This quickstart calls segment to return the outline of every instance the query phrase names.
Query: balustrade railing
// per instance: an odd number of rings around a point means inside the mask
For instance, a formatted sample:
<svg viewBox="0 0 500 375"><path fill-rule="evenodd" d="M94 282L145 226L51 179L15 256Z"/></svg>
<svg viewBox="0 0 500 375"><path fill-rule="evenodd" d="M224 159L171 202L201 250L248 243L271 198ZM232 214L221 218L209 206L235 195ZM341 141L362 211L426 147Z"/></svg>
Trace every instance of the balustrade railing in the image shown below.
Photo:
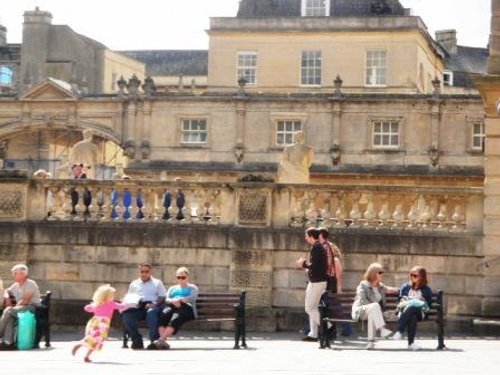
<svg viewBox="0 0 500 375"><path fill-rule="evenodd" d="M347 229L362 229L424 231L464 232L468 230L468 223L472 221L481 222L482 213L473 208L475 202L482 198L482 188L457 188L392 186L388 187L370 186L344 186L332 189L323 187L315 189L292 189L291 200L291 225L300 227L304 226L319 225Z"/></svg>
<svg viewBox="0 0 500 375"><path fill-rule="evenodd" d="M174 184L174 186L162 183L125 183L87 180L83 181L44 180L39 182L46 186L45 206L48 220L101 221L117 221L162 222L183 224L190 223L218 224L220 220L220 201L219 197L221 186L195 186Z"/></svg>
<svg viewBox="0 0 500 375"><path fill-rule="evenodd" d="M23 207L12 200L16 189L0 183L0 189L8 190L9 215L20 220L45 219L51 221L134 222L143 223L154 222L172 224L242 225L247 226L302 227L322 225L346 230L425 231L458 232L479 231L482 226L482 188L460 187L442 187L351 185L277 185L273 183L225 183L205 182L121 180L117 181L33 179L26 185L26 211L16 215L12 215L12 207ZM0 220L2 202L0 197Z"/></svg>

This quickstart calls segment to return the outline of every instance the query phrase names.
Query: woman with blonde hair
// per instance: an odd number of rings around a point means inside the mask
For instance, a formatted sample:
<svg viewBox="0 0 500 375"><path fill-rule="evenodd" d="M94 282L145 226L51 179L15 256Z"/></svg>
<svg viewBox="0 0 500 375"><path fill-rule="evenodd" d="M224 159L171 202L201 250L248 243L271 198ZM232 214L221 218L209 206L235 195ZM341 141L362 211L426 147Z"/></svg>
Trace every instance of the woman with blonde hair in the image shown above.
<svg viewBox="0 0 500 375"><path fill-rule="evenodd" d="M165 350L170 348L170 345L166 342L168 337L175 335L184 323L196 318L196 300L198 296L198 289L196 285L189 282L189 270L185 267L179 267L176 272L177 284L171 286L167 291L165 302L166 306L163 310L159 318L159 339L152 342L147 348L150 350Z"/></svg>
<svg viewBox="0 0 500 375"><path fill-rule="evenodd" d="M115 310L125 310L128 306L127 304L115 302L114 299L116 289L109 284L105 284L97 288L92 297L92 302L84 307L84 310L95 314L88 322L85 329L85 335L83 339L72 348L72 355L75 355L78 350L83 346L86 346L88 350L84 358L84 362L91 362L90 357L93 351L101 349L108 335L112 316Z"/></svg>
<svg viewBox="0 0 500 375"><path fill-rule="evenodd" d="M363 279L358 286L356 292L356 296L352 308L352 318L355 320L367 320L368 332L367 331L368 343L366 347L369 350L374 349L375 332L380 330L380 336L385 338L392 334L390 330L386 328L383 314L386 304L386 294L395 294L399 291L397 288L386 286L382 282L384 271L383 266L379 263L371 263L368 267L364 274Z"/></svg>

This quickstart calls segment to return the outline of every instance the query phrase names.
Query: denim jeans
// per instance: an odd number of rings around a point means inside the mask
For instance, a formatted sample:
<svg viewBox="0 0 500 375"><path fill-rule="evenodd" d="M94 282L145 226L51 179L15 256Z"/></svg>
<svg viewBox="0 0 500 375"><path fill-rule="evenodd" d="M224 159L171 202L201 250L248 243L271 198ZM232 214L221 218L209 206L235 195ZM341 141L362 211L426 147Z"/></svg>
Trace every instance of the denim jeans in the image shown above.
<svg viewBox="0 0 500 375"><path fill-rule="evenodd" d="M138 329L138 323L145 320L149 329L149 337L151 342L159 338L158 327L158 321L159 315L161 311L161 307L156 306L152 308L146 310L145 306L141 306L138 308L132 308L127 310L122 313L122 320L126 330L130 337L133 343L138 343L142 342L142 337Z"/></svg>
<svg viewBox="0 0 500 375"><path fill-rule="evenodd" d="M423 320L423 315L421 309L417 307L411 306L407 306L400 315L398 325L398 331L403 334L406 327L407 328L408 336L408 344L411 345L414 341L416 334L417 326L417 322Z"/></svg>

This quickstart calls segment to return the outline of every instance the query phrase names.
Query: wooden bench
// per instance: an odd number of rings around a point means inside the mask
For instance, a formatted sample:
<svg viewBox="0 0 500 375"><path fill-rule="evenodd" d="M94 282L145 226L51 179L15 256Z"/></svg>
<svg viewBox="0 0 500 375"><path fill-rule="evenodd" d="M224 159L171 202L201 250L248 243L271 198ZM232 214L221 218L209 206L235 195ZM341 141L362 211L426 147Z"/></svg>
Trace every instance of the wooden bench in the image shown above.
<svg viewBox="0 0 500 375"><path fill-rule="evenodd" d="M328 293L324 294L319 306L320 316L321 322L319 336L320 348L330 347L330 339L327 334L327 329L328 323L345 322L355 323L359 321L352 320L351 312L356 293L354 292L347 292L339 294ZM444 314L443 310L444 302L444 291L433 292L432 299L432 303L427 319L422 322L435 322L436 326L438 343L437 349L441 350L445 348L444 339ZM397 295L386 295L386 312L391 311L396 312L396 307L399 301ZM394 313L391 318L388 314L384 314L388 323L393 322L397 322L397 315Z"/></svg>
<svg viewBox="0 0 500 375"><path fill-rule="evenodd" d="M219 322L234 321L234 349L238 349L241 347L247 347L246 340L245 306L246 298L246 291L239 293L200 293L196 301L197 317L194 321ZM128 335L124 329L123 338L123 347L128 348Z"/></svg>
<svg viewBox="0 0 500 375"><path fill-rule="evenodd" d="M41 305L36 307L35 311L36 325L36 331L35 335L34 348L40 348L39 344L43 336L46 348L51 347L50 340L50 313L51 295L52 295L51 291L47 291L41 295ZM0 307L0 316L3 311Z"/></svg>

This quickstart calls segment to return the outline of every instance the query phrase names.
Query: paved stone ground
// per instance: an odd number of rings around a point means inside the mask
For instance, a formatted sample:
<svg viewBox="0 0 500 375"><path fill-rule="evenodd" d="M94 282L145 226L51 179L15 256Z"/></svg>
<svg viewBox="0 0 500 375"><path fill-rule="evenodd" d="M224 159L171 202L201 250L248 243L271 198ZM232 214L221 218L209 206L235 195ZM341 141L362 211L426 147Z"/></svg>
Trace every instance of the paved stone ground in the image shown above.
<svg viewBox="0 0 500 375"><path fill-rule="evenodd" d="M356 337L344 342L336 341L333 349L319 349L316 343L301 342L299 333L248 333L248 349L234 350L231 333L199 333L185 331L171 341L171 349L167 351L134 351L122 348L116 331L106 343L102 351L93 354L93 363L83 363L83 350L74 357L69 352L82 333L54 333L52 348L28 351L0 352L1 372L5 373L66 375L71 374L198 374L235 374L239 375L278 374L291 375L342 374L388 374L393 375L476 374L487 375L500 373L500 340L492 338L446 337L447 350L435 351L437 341L426 336L417 338L424 350L412 353L406 349L406 341L380 340L376 345L376 351L364 350L365 340Z"/></svg>

